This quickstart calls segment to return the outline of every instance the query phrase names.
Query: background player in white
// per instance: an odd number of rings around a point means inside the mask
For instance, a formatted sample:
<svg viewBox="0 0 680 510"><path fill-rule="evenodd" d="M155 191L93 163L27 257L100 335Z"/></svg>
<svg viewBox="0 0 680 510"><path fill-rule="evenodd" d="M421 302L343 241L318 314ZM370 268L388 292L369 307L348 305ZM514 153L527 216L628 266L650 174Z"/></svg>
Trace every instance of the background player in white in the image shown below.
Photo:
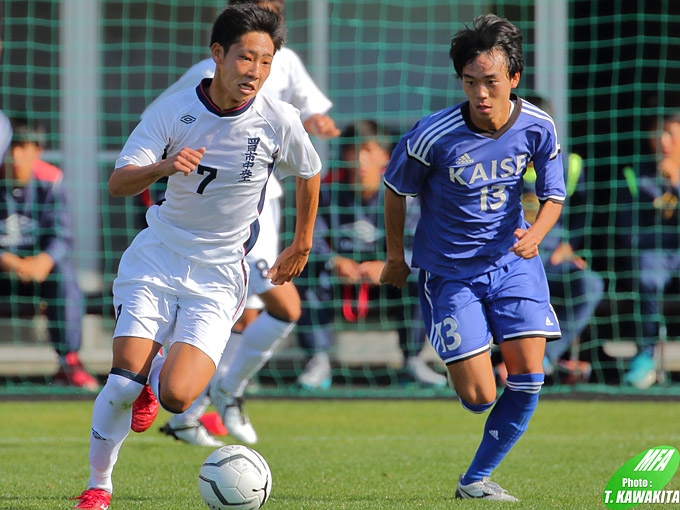
<svg viewBox="0 0 680 510"><path fill-rule="evenodd" d="M244 257L257 238L259 210L263 202L266 182L273 172L296 177L297 220L292 244L282 251L269 273L273 283L280 286L300 274L311 251L313 227L318 202L320 161L292 105L257 93L269 75L272 59L285 40L285 26L282 18L270 10L252 6L228 6L214 23L211 39L211 54L216 66L214 79L204 79L197 87L169 97L165 106L145 116L130 136L121 153L108 183L112 196L135 196L162 176L169 176L165 202L147 210L148 227L139 233L123 255L113 289L117 319L114 334L112 370L94 405L90 443L90 479L75 509L108 509L113 488L112 473L121 445L130 431L132 406L147 381L163 407L173 413L184 412L210 381L226 344L229 332L242 311L246 296L248 272ZM168 347L165 358L156 356L164 341Z"/></svg>
<svg viewBox="0 0 680 510"><path fill-rule="evenodd" d="M2 159L7 151L10 145L12 137L12 131L11 124L9 120L0 109L0 166L2 163Z"/></svg>
<svg viewBox="0 0 680 510"><path fill-rule="evenodd" d="M473 28L462 29L451 39L450 56L468 101L425 117L401 139L386 170L385 219L388 257L380 281L402 288L410 272L404 256L405 196L421 195L421 216L413 242L413 265L420 268L419 289L424 320L432 345L444 361L463 408L478 414L491 409L477 453L465 473L459 477L455 497L510 501L518 500L488 478L526 429L536 407L544 376L542 366L547 339L560 338L559 324L551 306L547 280L537 247L559 217L566 194L560 148L553 121L545 112L510 93L518 85L523 68L522 35L513 24L490 13L475 19ZM536 173L536 194L542 206L532 226L524 218L521 202L523 175L531 161ZM508 371L506 387L496 402L497 390L489 351L492 338L498 343Z"/></svg>
<svg viewBox="0 0 680 510"><path fill-rule="evenodd" d="M283 193L280 184L272 177L267 185L266 200L260 217L261 233L256 244L246 258L251 274L245 311L235 326L227 349L211 384L220 386L230 402L221 416L230 435L250 445L257 441L257 435L244 409L243 394L249 381L271 357L277 344L291 333L301 313L300 297L292 282L274 287L266 276L279 251L280 200ZM284 46L277 52L272 64L270 78L259 92L289 102L298 109L305 128L311 134L321 138L339 137L340 132L332 118L326 114L333 105L310 77L298 55L292 50ZM161 429L164 433L189 443L205 446L218 446L222 443L209 435L199 420L211 403L207 390L185 413L173 416ZM214 76L215 65L212 59L205 59L191 67L147 108L143 115L157 107L160 99L179 91L194 87L204 78ZM254 4L269 8L282 15L285 1L281 0L231 0L229 4Z"/></svg>

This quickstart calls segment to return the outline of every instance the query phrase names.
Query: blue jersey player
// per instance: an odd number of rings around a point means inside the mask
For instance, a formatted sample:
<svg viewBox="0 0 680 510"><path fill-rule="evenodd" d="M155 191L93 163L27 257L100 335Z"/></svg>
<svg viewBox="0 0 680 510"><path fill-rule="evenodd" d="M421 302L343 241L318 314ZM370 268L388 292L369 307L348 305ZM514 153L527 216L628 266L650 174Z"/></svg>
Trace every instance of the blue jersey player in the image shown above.
<svg viewBox="0 0 680 510"><path fill-rule="evenodd" d="M412 264L420 269L419 286L421 305L430 340L447 367L453 385L464 408L475 413L490 411L480 446L466 472L459 477L455 497L518 501L488 477L524 432L535 409L544 377L542 366L546 341L561 337L558 321L551 307L547 279L538 254L540 242L558 220L566 194L559 145L553 121L544 111L511 93L518 85L523 68L522 35L509 21L490 14L475 18L473 28L467 27L453 35L449 54L468 101L422 118L400 141L385 172L385 222L387 233L387 263L381 275L381 282L402 288L410 272L404 256L403 239L406 197L420 195L421 217L415 235ZM532 161L537 174L536 192L542 206L533 225L525 221L521 204L523 173ZM492 339L499 345L508 370L507 386L498 399L489 350Z"/></svg>

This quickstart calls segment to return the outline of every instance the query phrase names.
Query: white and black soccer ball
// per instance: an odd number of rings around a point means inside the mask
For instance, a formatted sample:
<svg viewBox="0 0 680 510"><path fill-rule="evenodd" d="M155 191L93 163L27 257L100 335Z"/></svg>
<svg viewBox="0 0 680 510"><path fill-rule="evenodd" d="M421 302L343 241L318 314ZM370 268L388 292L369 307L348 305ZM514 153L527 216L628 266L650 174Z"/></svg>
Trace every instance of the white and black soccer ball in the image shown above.
<svg viewBox="0 0 680 510"><path fill-rule="evenodd" d="M231 509L236 508L246 510L261 508L267 501L270 495L272 487L272 477L270 469L264 458L256 451L243 445L227 445L211 453L205 460L201 467L198 478L198 487L203 500L210 509L217 510Z"/></svg>

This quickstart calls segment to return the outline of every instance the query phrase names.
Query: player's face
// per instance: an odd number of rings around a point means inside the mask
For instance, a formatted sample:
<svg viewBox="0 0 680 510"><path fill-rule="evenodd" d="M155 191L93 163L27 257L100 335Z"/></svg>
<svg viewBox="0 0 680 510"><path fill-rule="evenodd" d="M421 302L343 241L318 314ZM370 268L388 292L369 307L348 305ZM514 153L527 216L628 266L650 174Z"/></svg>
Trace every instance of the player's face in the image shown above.
<svg viewBox="0 0 680 510"><path fill-rule="evenodd" d="M670 159L680 165L680 123L676 122L668 122L664 124L664 129L661 134L660 141L662 153L663 157Z"/></svg>
<svg viewBox="0 0 680 510"><path fill-rule="evenodd" d="M215 76L209 90L210 97L221 109L228 109L236 107L252 99L258 92L270 74L271 66L275 51L273 41L268 34L260 32L248 32L242 36L238 42L230 46L226 52L220 44L216 43L212 45L212 56L216 65Z"/></svg>
<svg viewBox="0 0 680 510"><path fill-rule="evenodd" d="M14 180L24 183L29 181L30 179L34 162L41 156L42 150L37 144L28 142L29 143L22 143L12 144L10 153L11 164Z"/></svg>
<svg viewBox="0 0 680 510"><path fill-rule="evenodd" d="M375 141L369 141L362 145L358 153L355 182L360 183L362 189L367 193L374 193L378 191L382 184L382 178L383 172L389 161L390 154Z"/></svg>
<svg viewBox="0 0 680 510"><path fill-rule="evenodd" d="M506 58L502 51L492 50L491 52L480 54L463 67L462 78L463 90L470 103L470 112L472 122L481 129L495 131L502 127L508 120L510 113L510 105L509 98L512 89L517 87L520 77L519 73L509 76Z"/></svg>

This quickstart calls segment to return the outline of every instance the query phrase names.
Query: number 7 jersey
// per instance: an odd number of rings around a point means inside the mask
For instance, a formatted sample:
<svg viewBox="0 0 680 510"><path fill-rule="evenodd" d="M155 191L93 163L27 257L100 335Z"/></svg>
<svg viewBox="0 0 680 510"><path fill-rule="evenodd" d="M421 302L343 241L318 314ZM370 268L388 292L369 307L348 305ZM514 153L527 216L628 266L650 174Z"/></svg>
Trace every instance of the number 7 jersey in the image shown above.
<svg viewBox="0 0 680 510"><path fill-rule="evenodd" d="M147 221L150 229L173 251L199 262L215 264L231 263L244 257L256 241L259 230L258 217L264 202L265 184L275 170L279 176L313 177L321 170L321 162L294 108L287 103L259 94L252 100L238 108L222 111L213 104L206 92L210 83L209 77L194 89L185 90L164 98L152 112L144 117L131 134L115 164L116 168L128 165L145 166L177 153L185 146L194 149L207 148L198 168L189 175L179 173L169 176L165 200L160 206L153 206L147 212Z"/></svg>
<svg viewBox="0 0 680 510"><path fill-rule="evenodd" d="M554 123L547 113L513 95L512 99L514 107L507 123L496 132L483 132L474 126L469 117L468 102L432 114L422 119L402 138L394 151L385 173L385 185L399 195L420 196L421 216L414 238L413 265L437 274L460 272L467 274L481 274L495 267L500 267L516 257L510 250L516 240L513 232L518 228L529 228L524 219L521 202L523 176L529 163L533 163L537 175L536 192L539 199L563 203L566 195L561 154Z"/></svg>

